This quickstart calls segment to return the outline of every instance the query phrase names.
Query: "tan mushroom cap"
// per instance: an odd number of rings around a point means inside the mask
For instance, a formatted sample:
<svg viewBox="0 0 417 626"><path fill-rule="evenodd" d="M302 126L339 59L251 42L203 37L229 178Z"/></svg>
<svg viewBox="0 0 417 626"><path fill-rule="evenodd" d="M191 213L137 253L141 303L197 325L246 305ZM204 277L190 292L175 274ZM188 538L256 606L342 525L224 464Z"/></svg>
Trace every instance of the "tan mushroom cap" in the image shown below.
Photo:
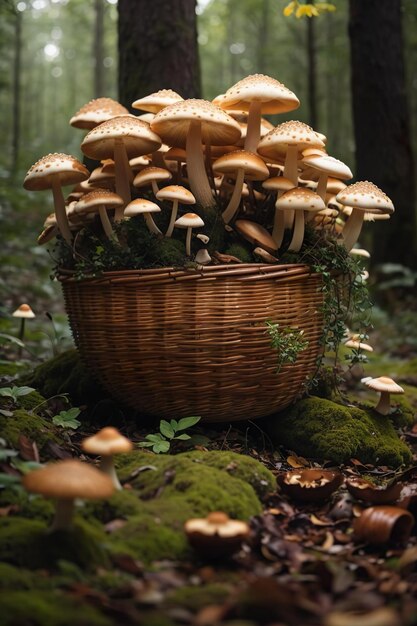
<svg viewBox="0 0 417 626"><path fill-rule="evenodd" d="M279 125L260 140L257 150L263 156L274 159L279 155L285 154L286 150L289 145L297 146L299 153L309 147L323 148L324 144L316 132L311 127L304 123L299 121L288 121Z"/></svg>
<svg viewBox="0 0 417 626"><path fill-rule="evenodd" d="M326 209L324 202L320 196L311 190L306 188L301 188L297 187L285 192L277 201L277 207L281 209L294 210L312 211L314 212Z"/></svg>
<svg viewBox="0 0 417 626"><path fill-rule="evenodd" d="M176 220L175 226L179 228L199 228L204 226L204 221L197 214L193 213L186 213Z"/></svg>
<svg viewBox="0 0 417 626"><path fill-rule="evenodd" d="M184 526L186 533L192 533L196 532L208 536L218 535L220 537L246 536L249 532L249 527L247 523L239 520L234 520L229 518L228 515L222 512L212 512L205 518L199 518L189 519Z"/></svg>
<svg viewBox="0 0 417 626"><path fill-rule="evenodd" d="M31 472L25 475L22 480L23 485L27 491L58 499L73 499L77 498L96 499L110 497L114 491L113 483L109 477L91 465L79 461L75 459L69 459L49 464L45 467Z"/></svg>
<svg viewBox="0 0 417 626"><path fill-rule="evenodd" d="M133 217L140 214L149 213L155 213L161 211L160 207L156 204L146 199L139 198L132 201L128 204L124 210L123 217Z"/></svg>
<svg viewBox="0 0 417 626"><path fill-rule="evenodd" d="M181 147L185 146L191 122L201 122L201 128L202 142L214 145L228 145L233 144L241 137L240 125L236 121L220 108L208 101L199 99L190 99L170 105L159 112L151 123L151 129L161 137L169 146Z"/></svg>
<svg viewBox="0 0 417 626"><path fill-rule="evenodd" d="M336 199L341 204L371 213L379 213L392 214L394 211L393 203L390 199L382 190L372 183L367 181L361 181L348 186L337 194Z"/></svg>
<svg viewBox="0 0 417 626"><path fill-rule="evenodd" d="M12 314L13 317L29 319L35 318L35 314L31 308L28 304L24 303L24 304L20 305Z"/></svg>
<svg viewBox="0 0 417 626"><path fill-rule="evenodd" d="M327 182L326 188L326 192L332 194L336 194L345 189L347 185L339 179L331 176L329 176Z"/></svg>
<svg viewBox="0 0 417 626"><path fill-rule="evenodd" d="M132 442L124 436L114 427L105 427L94 435L84 439L81 445L83 450L88 453L103 456L107 456L120 453L125 453L130 451L134 448Z"/></svg>
<svg viewBox="0 0 417 626"><path fill-rule="evenodd" d="M327 154L318 156L314 155L304 157L302 161L306 165L324 173L342 180L347 180L352 179L353 175L349 167L341 161Z"/></svg>
<svg viewBox="0 0 417 626"><path fill-rule="evenodd" d="M129 158L156 151L161 146L161 140L150 128L148 124L132 116L123 116L110 119L90 131L86 136L81 144L81 148L84 154L91 158L99 160L113 158L114 152L114 145L116 140L122 139L125 146L128 157Z"/></svg>
<svg viewBox="0 0 417 626"><path fill-rule="evenodd" d="M272 177L266 180L262 183L262 187L269 191L288 191L294 188L293 182L289 179L283 176L275 176L277 177Z"/></svg>
<svg viewBox="0 0 417 626"><path fill-rule="evenodd" d="M355 248L355 247L350 250L349 254L353 256L359 256L365 258L370 258L370 253L365 249L359 248Z"/></svg>
<svg viewBox="0 0 417 626"><path fill-rule="evenodd" d="M217 98L218 104L224 109L237 109L245 111L249 111L251 102L256 101L261 102L261 110L263 114L272 114L285 112L293 110L299 107L300 103L296 95L283 84L271 77L261 74L254 74L244 78L228 89L224 95Z"/></svg>
<svg viewBox="0 0 417 626"><path fill-rule="evenodd" d="M115 180L115 172L109 173L111 172L103 172L103 167L101 166L94 169L91 173L88 181L90 185L99 185L103 184L110 183L114 184Z"/></svg>
<svg viewBox="0 0 417 626"><path fill-rule="evenodd" d="M86 167L77 159L70 155L59 153L53 153L45 156L38 160L29 170L26 175L23 185L25 189L32 191L46 190L52 188L52 178L58 175L61 186L76 184L88 179L90 174Z"/></svg>
<svg viewBox="0 0 417 626"><path fill-rule="evenodd" d="M248 180L265 180L269 175L269 171L265 163L260 156L245 150L235 150L237 151L230 152L218 158L213 164L213 168L214 172L219 173L226 174L230 177L236 177L238 169L243 169L245 178Z"/></svg>
<svg viewBox="0 0 417 626"><path fill-rule="evenodd" d="M85 213L97 211L99 207L104 206L108 209L124 205L123 199L117 193L102 189L98 189L84 195L77 203L74 209L76 213Z"/></svg>
<svg viewBox="0 0 417 626"><path fill-rule="evenodd" d="M184 187L179 185L169 185L160 190L155 196L160 200L174 201L176 200L182 204L195 204L196 202L194 195L190 191Z"/></svg>
<svg viewBox="0 0 417 626"><path fill-rule="evenodd" d="M81 107L70 120L70 125L82 129L91 129L107 120L117 116L128 114L129 112L125 107L111 98L103 97L101 98L94 99Z"/></svg>
<svg viewBox="0 0 417 626"><path fill-rule="evenodd" d="M172 174L167 170L157 167L153 166L149 166L137 173L132 184L136 187L140 187L145 186L149 184L153 181L164 181L172 179Z"/></svg>
<svg viewBox="0 0 417 626"><path fill-rule="evenodd" d="M53 239L59 234L59 230L57 226L51 225L42 230L42 231L37 238L37 244L40 245L44 245L46 244Z"/></svg>
<svg viewBox="0 0 417 626"><path fill-rule="evenodd" d="M351 338L344 342L344 346L349 348L362 350L366 351L373 352L373 348L370 345L360 341L353 338Z"/></svg>
<svg viewBox="0 0 417 626"><path fill-rule="evenodd" d="M184 100L178 93L170 89L163 89L136 100L132 104L133 108L150 112L155 114L167 106Z"/></svg>
<svg viewBox="0 0 417 626"><path fill-rule="evenodd" d="M268 231L264 227L257 223L247 220L240 219L236 221L234 225L237 231L247 240L251 243L264 249L272 253L278 249L274 240Z"/></svg>
<svg viewBox="0 0 417 626"><path fill-rule="evenodd" d="M365 222L369 222L382 221L389 220L391 216L391 213L384 212L386 213L371 212L364 210L359 207L344 206L340 203L342 214L348 217L351 215L353 210L357 208L360 211L364 211L363 215L363 219Z"/></svg>
<svg viewBox="0 0 417 626"><path fill-rule="evenodd" d="M370 378L362 379L362 381L365 385L371 389L382 392L387 392L391 394L403 394L405 390L392 379L384 376L376 378Z"/></svg>

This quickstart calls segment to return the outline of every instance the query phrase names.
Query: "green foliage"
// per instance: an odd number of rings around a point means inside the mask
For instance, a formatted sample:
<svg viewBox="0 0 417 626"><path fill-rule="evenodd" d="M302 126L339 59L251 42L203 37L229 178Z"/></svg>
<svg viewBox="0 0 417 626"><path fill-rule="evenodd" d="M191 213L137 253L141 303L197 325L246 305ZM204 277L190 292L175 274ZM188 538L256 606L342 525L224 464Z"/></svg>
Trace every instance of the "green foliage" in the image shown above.
<svg viewBox="0 0 417 626"><path fill-rule="evenodd" d="M74 407L67 410L62 410L59 414L54 416L52 419L53 424L57 426L61 427L65 429L77 429L81 425L80 421L76 419L81 412L79 408Z"/></svg>
<svg viewBox="0 0 417 626"><path fill-rule="evenodd" d="M35 391L35 389L27 386L22 386L20 387L14 386L12 387L6 387L0 388L0 396L6 397L12 399L13 403L17 404L20 397L27 395Z"/></svg>
<svg viewBox="0 0 417 626"><path fill-rule="evenodd" d="M271 347L277 351L277 374L283 365L288 364L294 364L297 360L299 353L306 349L310 343L303 337L305 331L290 327L280 328L280 325L267 320L266 323L267 328L266 333L268 333L271 339Z"/></svg>
<svg viewBox="0 0 417 626"><path fill-rule="evenodd" d="M171 446L171 442L175 440L185 441L189 441L193 438L186 433L176 434L190 428L195 425L200 421L201 417L188 417L180 419L179 421L173 419L169 421L161 420L160 425L160 433L149 434L145 437L146 441L140 442L138 446L145 447L150 447L156 454L169 452Z"/></svg>

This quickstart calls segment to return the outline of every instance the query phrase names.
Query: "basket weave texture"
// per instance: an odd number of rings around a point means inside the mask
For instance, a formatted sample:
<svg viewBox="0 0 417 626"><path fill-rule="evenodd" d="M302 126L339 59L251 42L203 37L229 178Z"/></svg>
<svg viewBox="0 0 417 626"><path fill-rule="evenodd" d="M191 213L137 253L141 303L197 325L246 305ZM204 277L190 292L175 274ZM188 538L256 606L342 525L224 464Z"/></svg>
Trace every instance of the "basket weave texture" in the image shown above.
<svg viewBox="0 0 417 626"><path fill-rule="evenodd" d="M210 266L200 270L177 270L170 268L108 272L99 278L79 280L69 277L61 277L66 306L74 338L84 361L104 387L114 398L144 414L160 419L197 415L206 421L230 421L256 418L274 413L291 404L300 393L307 378L314 372L316 359L321 350L320 341L323 328L321 278L304 265L283 265L243 264L236 266ZM309 346L299 354L295 364L283 365L277 374L277 352L271 346L271 339L266 330L265 320L302 330Z"/></svg>

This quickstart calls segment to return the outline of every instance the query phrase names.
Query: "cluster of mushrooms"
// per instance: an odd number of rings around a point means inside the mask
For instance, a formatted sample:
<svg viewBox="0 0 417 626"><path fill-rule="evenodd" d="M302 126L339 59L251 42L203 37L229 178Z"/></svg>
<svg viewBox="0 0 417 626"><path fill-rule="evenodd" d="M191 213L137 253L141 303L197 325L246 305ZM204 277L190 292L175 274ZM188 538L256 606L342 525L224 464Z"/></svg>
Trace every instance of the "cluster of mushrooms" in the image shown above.
<svg viewBox="0 0 417 626"><path fill-rule="evenodd" d="M211 102L198 99L185 100L173 90L162 90L135 101L131 107L146 112L136 116L111 98L97 98L84 106L69 120L72 126L88 131L81 144L83 154L97 163L91 172L73 156L62 154L48 154L33 165L25 176L24 187L30 191L52 189L55 211L47 218L37 243L44 244L59 234L73 249L76 234L90 224L100 222L100 234L118 243L115 225L141 214L158 246L158 239L175 237L178 229L186 229L185 256L200 265L240 261L221 250L208 250L210 232L204 232L205 209L217 210L227 233L249 242L255 261L276 263L284 249L297 253L302 248L306 221L318 229L329 231L346 250L351 250L358 239L364 220L388 219L394 210L391 200L371 182L358 182L347 187L345 182L353 177L347 165L327 153L325 136L300 121L286 121L275 127L261 116L292 111L301 104L295 94L274 78L256 73L241 80ZM157 216L162 211L170 212L168 226L162 231ZM62 187L76 185L65 200ZM264 206L274 207L268 218Z"/></svg>

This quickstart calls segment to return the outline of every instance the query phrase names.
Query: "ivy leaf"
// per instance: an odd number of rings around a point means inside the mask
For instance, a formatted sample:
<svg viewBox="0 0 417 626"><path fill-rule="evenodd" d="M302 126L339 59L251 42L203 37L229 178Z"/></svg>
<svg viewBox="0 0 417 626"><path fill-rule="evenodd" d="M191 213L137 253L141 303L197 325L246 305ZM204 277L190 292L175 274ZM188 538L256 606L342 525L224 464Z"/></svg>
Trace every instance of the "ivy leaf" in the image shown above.
<svg viewBox="0 0 417 626"><path fill-rule="evenodd" d="M160 425L160 431L166 438L170 439L174 438L175 432L175 431L172 426L169 422L165 420L161 420Z"/></svg>
<svg viewBox="0 0 417 626"><path fill-rule="evenodd" d="M178 423L177 431L184 430L190 428L196 424L201 420L201 416L197 416L199 417L188 417L180 419Z"/></svg>

